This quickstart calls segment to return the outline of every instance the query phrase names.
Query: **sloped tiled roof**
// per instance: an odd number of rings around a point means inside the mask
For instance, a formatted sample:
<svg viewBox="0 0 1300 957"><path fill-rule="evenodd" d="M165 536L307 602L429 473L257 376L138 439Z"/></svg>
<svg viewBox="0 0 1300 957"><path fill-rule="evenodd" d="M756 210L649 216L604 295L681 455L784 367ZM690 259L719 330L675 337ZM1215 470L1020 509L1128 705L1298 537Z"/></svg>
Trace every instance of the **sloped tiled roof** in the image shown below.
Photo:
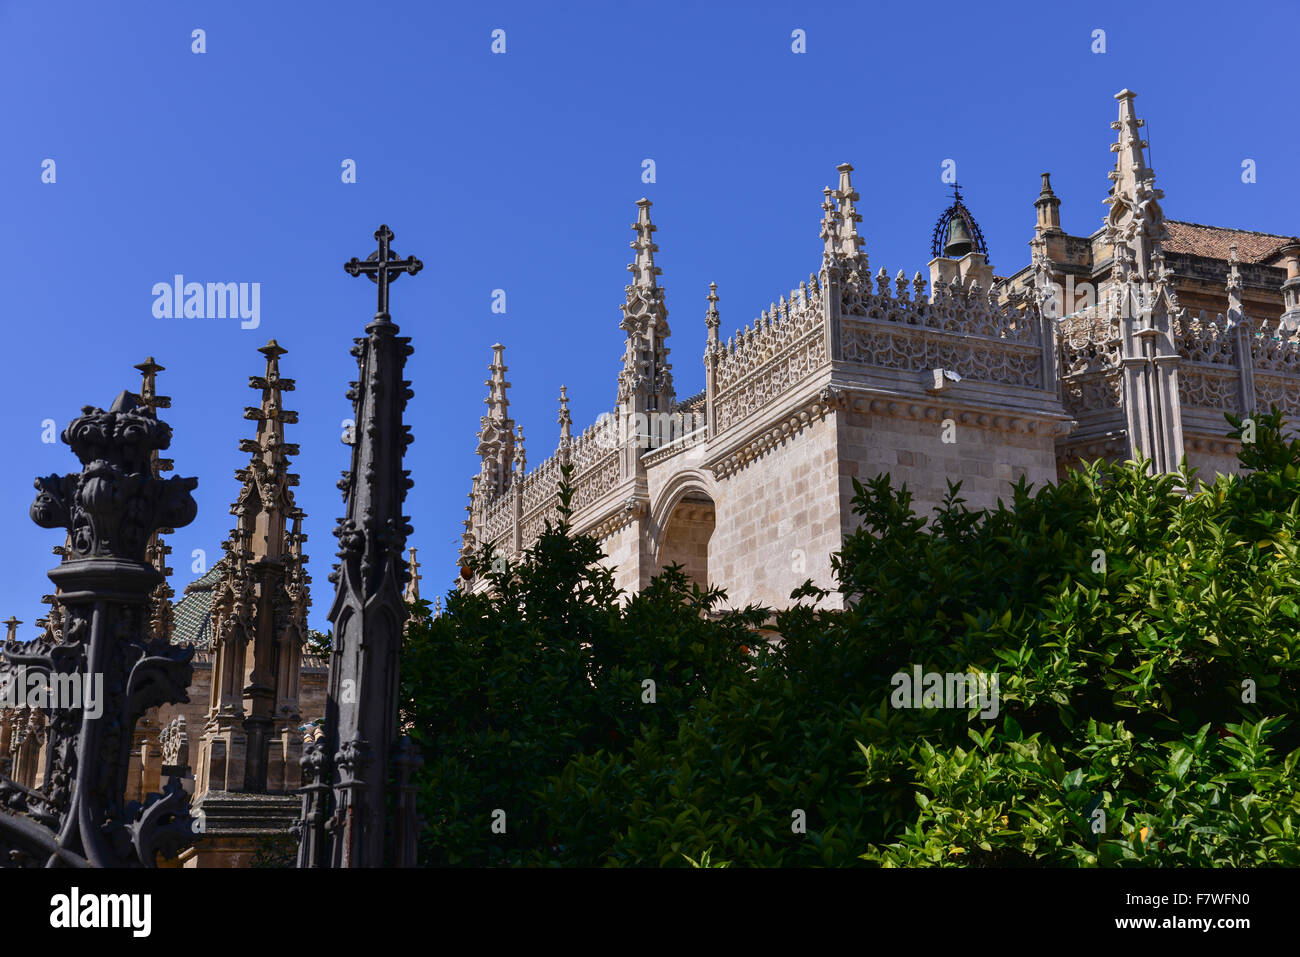
<svg viewBox="0 0 1300 957"><path fill-rule="evenodd" d="M1245 263L1264 263L1274 258L1280 248L1290 242L1291 238L1286 236L1177 221L1167 219L1168 238L1161 244L1166 252L1227 260L1229 256L1229 245L1236 243L1238 260Z"/></svg>
<svg viewBox="0 0 1300 957"><path fill-rule="evenodd" d="M202 649L211 645L211 615L214 589L222 577L225 558L214 564L206 573L185 587L182 598L173 606L173 632L171 640L173 644L193 644Z"/></svg>

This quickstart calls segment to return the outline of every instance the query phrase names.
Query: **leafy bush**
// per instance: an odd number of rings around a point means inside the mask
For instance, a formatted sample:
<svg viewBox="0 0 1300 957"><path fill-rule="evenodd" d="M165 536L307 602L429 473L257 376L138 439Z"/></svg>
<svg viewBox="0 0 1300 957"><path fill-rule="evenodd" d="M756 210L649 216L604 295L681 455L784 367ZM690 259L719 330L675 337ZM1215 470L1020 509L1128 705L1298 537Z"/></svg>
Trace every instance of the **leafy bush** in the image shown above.
<svg viewBox="0 0 1300 957"><path fill-rule="evenodd" d="M403 664L413 720L425 750L426 859L430 862L698 866L720 858L735 866L848 865L964 866L1128 864L1225 865L1299 863L1300 791L1295 774L1300 738L1290 718L1300 698L1296 632L1300 597L1300 442L1285 442L1277 411L1257 419L1257 441L1241 454L1248 471L1192 492L1194 475L1150 476L1143 463L1094 464L1035 491L1020 483L997 509L969 511L955 485L929 526L885 475L856 488L854 507L863 524L833 559L842 611L816 608L829 594L806 583L788 611L717 613L721 594L688 587L679 569L667 572L623 608L593 541L570 537L567 521L544 535L518 566L490 578L496 595L452 595L446 614L412 641ZM927 672L997 675L998 711L891 707L892 677L916 666ZM507 810L507 835L489 833L491 809ZM640 681L658 681L658 703L641 704ZM763 622L782 636L771 645L753 632Z"/></svg>
<svg viewBox="0 0 1300 957"><path fill-rule="evenodd" d="M421 812L427 826L421 837L421 860L429 864L499 865L559 856L589 842L584 827L563 834L549 827L535 793L575 755L596 752L618 754L640 735L662 728L672 730L698 700L730 683L745 681L747 659L741 648L763 616L759 611L716 612L722 593L689 584L680 569L669 570L624 604L594 539L572 536L568 522L571 489L561 486L561 521L547 528L516 564L497 563L489 550L471 564L471 571L488 579L491 594L451 593L444 615L413 624L404 644L402 666L404 717L427 762L419 775ZM492 826L499 812L504 812L505 833L495 833Z"/></svg>

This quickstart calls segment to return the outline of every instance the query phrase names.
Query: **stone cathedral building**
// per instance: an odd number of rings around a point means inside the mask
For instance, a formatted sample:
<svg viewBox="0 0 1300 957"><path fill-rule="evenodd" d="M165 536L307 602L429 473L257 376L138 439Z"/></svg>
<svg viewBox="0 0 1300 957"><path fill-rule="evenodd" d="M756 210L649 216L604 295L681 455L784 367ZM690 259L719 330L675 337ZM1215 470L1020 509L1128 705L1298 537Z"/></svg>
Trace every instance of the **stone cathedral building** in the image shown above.
<svg viewBox="0 0 1300 957"><path fill-rule="evenodd" d="M187 867L246 866L260 853L275 853L267 841L285 837L301 813L301 757L304 742L325 710L329 663L322 647L308 648L311 579L306 570L302 510L295 505L293 488L300 483L289 462L300 450L285 438L285 426L297 423L297 413L284 407L284 393L294 390L295 381L280 374L279 360L287 352L274 339L258 350L264 357L264 373L248 378L260 401L244 410L244 417L256 423L254 438L239 441L250 462L234 474L240 485L230 510L236 520L220 559L188 586L177 603L169 583L167 528L152 536L145 554L165 579L151 595L152 636L195 647L188 703L150 709L135 728L126 799L141 800L174 774L182 779L205 829L203 838L176 862ZM0 770L30 789L47 785L47 720L40 708L0 709ZM170 408L170 398L156 393L156 376L165 369L150 357L136 367L142 375L138 406L154 411ZM63 617L57 593L42 598L51 610L36 623L48 637L62 637ZM419 601L419 565L412 547L404 600ZM17 649L19 620L8 619L5 646ZM172 469L172 461L151 454L155 476ZM53 552L66 560L68 549L60 545Z"/></svg>
<svg viewBox="0 0 1300 957"><path fill-rule="evenodd" d="M1117 93L1115 156L1101 227L1080 236L1065 233L1048 173L1041 178L1027 265L1008 276L996 276L978 226L959 196L937 224L927 275L871 269L850 164L839 166L838 188L823 190L820 261L806 279L734 335L721 338L720 296L711 284L704 316L705 392L679 398L668 359L670 331L649 200L640 200L621 324L626 340L611 411L575 433L562 386L556 453L528 471L522 432L510 416L503 345L494 344L462 548L462 559L490 544L503 557L518 555L555 514L560 466L573 465L575 530L597 536L622 588L636 592L661 567L678 561L696 581L726 587L731 603L782 606L805 579L833 587L830 558L854 526L852 481L886 472L912 491L919 514L928 514L957 479L971 507L994 505L1020 477L1041 485L1082 460L1147 457L1158 471L1176 470L1183 455L1204 474L1235 471L1237 449L1223 415L1279 407L1293 420L1300 408L1300 239L1167 219L1130 90Z"/></svg>
<svg viewBox="0 0 1300 957"><path fill-rule="evenodd" d="M181 776L205 825L204 839L180 856L184 867L247 865L267 839L286 834L300 812L301 752L305 729L324 714L327 662L322 654L305 651L310 581L303 552L302 511L294 504L293 488L299 481L288 461L299 449L286 441L284 427L297 421L297 414L283 407L283 393L294 389L294 380L280 376L279 359L286 351L273 340L259 350L266 360L263 374L250 377L250 386L259 393L259 404L245 408L244 417L256 422L255 438L241 440L240 447L251 459L234 474L240 484L231 511L237 520L220 558L172 603L174 593L165 580L152 595L151 625L154 636L196 646L188 703L150 709L136 727L127 795L129 801L160 790L165 777ZM0 763L18 783L35 788L44 786L47 765L45 721L39 709L0 712ZM169 398L156 393L156 374L164 369L150 357L136 367L142 374L139 406L155 411L171 407ZM149 542L147 558L165 577L171 574L164 528ZM53 637L63 634L58 593L44 597L51 611L36 624ZM172 462L153 454L155 475L171 470ZM16 645L18 620L10 617L6 645Z"/></svg>

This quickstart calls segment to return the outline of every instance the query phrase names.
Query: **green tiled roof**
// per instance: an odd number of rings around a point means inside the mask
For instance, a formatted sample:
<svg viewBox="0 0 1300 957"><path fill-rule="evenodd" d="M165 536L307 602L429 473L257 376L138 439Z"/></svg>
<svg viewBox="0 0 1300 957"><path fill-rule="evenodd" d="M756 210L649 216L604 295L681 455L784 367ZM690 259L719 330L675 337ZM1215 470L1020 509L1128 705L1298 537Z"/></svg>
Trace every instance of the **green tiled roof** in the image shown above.
<svg viewBox="0 0 1300 957"><path fill-rule="evenodd" d="M173 605L173 631L171 640L173 644L193 644L200 648L209 648L211 643L211 616L214 588L221 579L224 568L224 558L216 562L206 573L185 587L182 598Z"/></svg>

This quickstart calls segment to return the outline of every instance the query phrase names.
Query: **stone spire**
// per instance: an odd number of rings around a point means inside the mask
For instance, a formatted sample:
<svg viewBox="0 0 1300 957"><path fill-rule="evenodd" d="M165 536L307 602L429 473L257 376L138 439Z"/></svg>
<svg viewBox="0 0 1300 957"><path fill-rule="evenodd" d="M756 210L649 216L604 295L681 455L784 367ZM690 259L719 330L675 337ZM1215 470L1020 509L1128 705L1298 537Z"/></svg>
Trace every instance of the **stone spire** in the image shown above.
<svg viewBox="0 0 1300 957"><path fill-rule="evenodd" d="M823 267L829 266L839 257L840 225L840 216L833 198L832 190L828 187L824 187L823 191L824 197L821 207L823 211L823 216L820 222L821 229L819 235L823 243Z"/></svg>
<svg viewBox="0 0 1300 957"><path fill-rule="evenodd" d="M402 373L413 348L390 317L384 276L418 272L423 265L413 257L401 261L390 251L391 231L383 225L375 234L380 248L360 266L355 259L347 265L348 272L374 271L380 286L379 308L352 350L360 368L357 384L351 391L357 440L351 447L351 467L340 484L347 508L336 529L340 562L330 579L337 587L329 616L334 636L323 738L309 747L303 759L304 791L298 862L300 867L353 867L414 866L417 831L411 776L421 759L409 740L398 736L399 655L408 612L402 596L407 573L403 553L412 530L403 508L411 481L402 461L412 437L402 418L412 392ZM389 775L395 778L397 796L392 809L393 831L388 830Z"/></svg>
<svg viewBox="0 0 1300 957"><path fill-rule="evenodd" d="M1243 286L1238 267L1239 261L1235 242L1229 246L1229 270L1226 282L1226 288L1228 303L1228 311L1226 315L1226 326L1230 329L1244 321L1245 317L1243 305Z"/></svg>
<svg viewBox="0 0 1300 957"><path fill-rule="evenodd" d="M653 289L657 287L657 277L662 274L662 270L654 264L654 253L660 249L652 237L657 228L651 221L649 211L652 204L648 199L643 198L637 202L638 210L638 220L632 227L637 233L637 238L629 244L635 252L634 262L627 266L628 271L633 273L633 285L643 289Z"/></svg>
<svg viewBox="0 0 1300 957"><path fill-rule="evenodd" d="M832 195L836 199L838 224L837 243L840 256L847 262L854 262L862 273L867 269L867 258L864 250L865 240L859 235L858 226L862 219L861 215L856 212L855 203L860 200L860 196L854 189L851 182L852 164L842 163L837 168L839 175L839 185Z"/></svg>
<svg viewBox="0 0 1300 957"><path fill-rule="evenodd" d="M1105 224L1105 237L1115 252L1110 287L1112 313L1117 310L1121 336L1121 361L1129 457L1146 456L1155 472L1177 472L1184 451L1178 383L1179 357L1174 337L1174 318L1180 311L1160 245L1167 234L1159 201L1164 193L1155 187L1155 174L1146 164L1143 151L1148 144L1138 133L1145 122L1136 116L1133 103L1136 94L1125 89L1114 97L1119 101L1119 119L1111 124L1119 139L1110 149L1118 155L1115 169L1108 175L1113 185L1105 203L1110 207Z"/></svg>
<svg viewBox="0 0 1300 957"><path fill-rule="evenodd" d="M3 622L7 630L5 640L5 645L10 645L17 642L17 629L23 622L17 619L12 615Z"/></svg>
<svg viewBox="0 0 1300 957"><path fill-rule="evenodd" d="M497 343L492 346L493 360L489 368L490 378L483 383L490 389L483 403L488 406L488 413L481 417L476 452L481 458L481 479L478 490L486 499L485 504L506 491L511 480L515 455L514 422L509 415L508 389L510 384L504 376L508 368L504 362L504 345Z"/></svg>
<svg viewBox="0 0 1300 957"><path fill-rule="evenodd" d="M295 381L280 375L279 360L287 352L273 339L258 350L265 358L264 374L249 377L249 386L260 393L259 405L245 408L244 417L256 422L255 438L240 440L240 450L250 455L249 465L234 472L241 485L231 511L237 522L225 544L221 579L213 589L212 624L214 658L209 717L202 737L196 791L252 792L281 791L297 788L300 780L298 688L302 645L307 634L308 583L302 551L301 512L295 505L292 489L300 480L290 469L289 457L299 454L298 446L285 440L285 425L297 423L297 413L283 407L283 393L295 390Z"/></svg>
<svg viewBox="0 0 1300 957"><path fill-rule="evenodd" d="M419 569L420 565L417 559L417 549L413 546L409 548L408 570L407 582L403 597L405 602L409 604L420 600L419 587L420 578Z"/></svg>
<svg viewBox="0 0 1300 957"><path fill-rule="evenodd" d="M420 564L417 559L417 550L413 545L409 550L409 557L407 563L407 578L403 596L403 600L408 606L420 601L420 595L419 586L421 577L419 572ZM410 627L423 621L425 617L416 612L411 612L411 616L407 621L405 631L409 631Z"/></svg>
<svg viewBox="0 0 1300 957"><path fill-rule="evenodd" d="M168 583L172 570L166 563L172 548L164 543L163 535L175 532L169 528L160 528L152 535L146 551L146 558L164 578L151 594L150 635L155 638L170 641L173 627L172 598L175 592ZM156 374L166 370L150 356L134 367L142 374L139 407L157 417L158 410L171 408L171 398L156 392ZM156 450L152 450L150 456L152 474L156 479L173 469L173 460L161 458Z"/></svg>
<svg viewBox="0 0 1300 957"><path fill-rule="evenodd" d="M1111 123L1111 128L1118 131L1118 141L1110 147L1117 155L1116 167L1107 175L1113 185L1104 203L1111 207L1104 223L1113 242L1121 242L1128 246L1135 277L1141 281L1156 282L1159 278L1155 260L1160 257L1159 245L1166 235L1163 212L1158 202L1165 194L1155 187L1155 172L1146 165L1144 151L1148 144L1138 133L1146 122L1136 116L1133 103L1136 93L1124 89L1114 97L1119 101L1119 119Z"/></svg>
<svg viewBox="0 0 1300 957"><path fill-rule="evenodd" d="M294 622L300 636L305 640L308 630L308 614L311 603L309 587L312 579L307 572L308 557L303 553L303 547L309 536L301 530L305 514L301 508L294 507L290 513L291 525L286 541L288 557L285 563L285 589L289 602L287 608L290 621ZM287 666L282 657L281 672L284 679L280 683L280 687L288 687ZM292 698L297 705L297 671L292 678L294 691Z"/></svg>
<svg viewBox="0 0 1300 957"><path fill-rule="evenodd" d="M516 456L514 477L511 485L512 531L512 554L517 555L522 551L522 521L524 480L526 475L526 450L522 425L518 425L515 442Z"/></svg>
<svg viewBox="0 0 1300 957"><path fill-rule="evenodd" d="M1253 334L1249 318L1244 314L1243 299L1243 286L1238 267L1237 245L1233 242L1229 247L1229 271L1226 281L1228 308L1224 328L1227 335L1232 338L1234 348L1238 356L1250 356ZM1253 362L1238 363L1238 375L1239 393L1238 410L1244 415L1249 414L1256 406L1256 391Z"/></svg>
<svg viewBox="0 0 1300 957"><path fill-rule="evenodd" d="M635 261L626 268L633 273L633 282L625 287L626 301L621 307L623 318L619 326L626 332L625 354L619 378L617 399L621 416L628 417L636 414L669 413L674 409L675 398L667 340L670 334L663 288L656 283L661 271L654 263L653 255L658 249L652 238L656 228L650 218L651 201L644 198L638 201L638 220L632 225L638 237L630 244L635 251ZM645 437L633 434L624 461L624 477L629 476L639 470L639 454L633 451L646 448Z"/></svg>
<svg viewBox="0 0 1300 957"><path fill-rule="evenodd" d="M709 303L706 313L707 341L710 348L718 347L719 341L720 315L716 305L719 300L716 292L718 285L714 282L710 282L709 287L710 291L706 299Z"/></svg>
<svg viewBox="0 0 1300 957"><path fill-rule="evenodd" d="M1057 282L1053 262L1054 257L1058 259L1066 257L1065 234L1060 227L1059 200L1052 189L1050 181L1050 173L1044 172L1041 176L1040 194L1034 204L1036 212L1036 221L1033 238L1029 242L1031 253L1031 297L1039 308L1041 315L1050 319L1060 318L1060 312L1064 310L1064 303L1058 300L1061 288Z"/></svg>
<svg viewBox="0 0 1300 957"><path fill-rule="evenodd" d="M719 340L720 316L717 306L719 300L716 282L710 282L709 287L710 292L706 299L708 303L705 319L707 330L707 342L704 356L706 385L705 392L705 420L709 435L713 434L715 426L715 405L717 385L717 366L723 350Z"/></svg>
<svg viewBox="0 0 1300 957"><path fill-rule="evenodd" d="M557 422L560 426L560 437L558 453L560 464L565 465L569 464L570 460L572 441L572 419L569 407L566 387L562 384L560 388L559 403L559 410Z"/></svg>
<svg viewBox="0 0 1300 957"><path fill-rule="evenodd" d="M483 383L489 387L489 393L483 404L489 405L489 416L502 421L508 419L509 402L507 392L510 384L505 378L505 374L508 369L504 362L504 344L497 343L492 346L493 352L493 360L489 368L491 377Z"/></svg>
<svg viewBox="0 0 1300 957"><path fill-rule="evenodd" d="M470 502L463 509L467 514L461 523L463 527L460 549L458 553L458 562L463 568L477 547L477 536L475 531L480 499L479 493L480 475L476 475L471 477L471 489L467 496Z"/></svg>
<svg viewBox="0 0 1300 957"><path fill-rule="evenodd" d="M1044 233L1061 233L1059 209L1061 202L1052 189L1050 181L1050 173L1044 171L1041 175L1041 186L1040 193L1034 204L1036 212L1035 238L1041 238Z"/></svg>

